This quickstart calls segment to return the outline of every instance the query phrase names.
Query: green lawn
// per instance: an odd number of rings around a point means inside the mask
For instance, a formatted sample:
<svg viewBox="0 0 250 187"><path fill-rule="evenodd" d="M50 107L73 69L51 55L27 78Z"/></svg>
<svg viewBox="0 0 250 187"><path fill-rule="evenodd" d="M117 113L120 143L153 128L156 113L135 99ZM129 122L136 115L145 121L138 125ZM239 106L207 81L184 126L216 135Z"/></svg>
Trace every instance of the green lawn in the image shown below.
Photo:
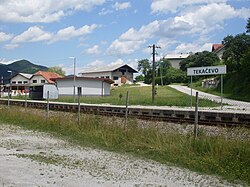
<svg viewBox="0 0 250 187"><path fill-rule="evenodd" d="M167 86L159 86L157 89L157 93L155 97L155 101L153 105L152 102L152 89L150 86L146 87L127 87L129 86L122 87L124 86L120 87L112 88L110 96L104 96L106 97L98 96L82 96L80 100L82 104L83 103L96 104L107 103L115 105L125 105L126 99L126 93L128 90L129 94L129 105L146 105L167 106L184 106L189 107L191 104L191 97ZM204 107L213 107L220 106L220 104L208 100L200 99L199 102L199 106ZM59 101L64 102L73 102L73 97L61 97L57 100ZM195 99L193 96L193 101L195 101Z"/></svg>

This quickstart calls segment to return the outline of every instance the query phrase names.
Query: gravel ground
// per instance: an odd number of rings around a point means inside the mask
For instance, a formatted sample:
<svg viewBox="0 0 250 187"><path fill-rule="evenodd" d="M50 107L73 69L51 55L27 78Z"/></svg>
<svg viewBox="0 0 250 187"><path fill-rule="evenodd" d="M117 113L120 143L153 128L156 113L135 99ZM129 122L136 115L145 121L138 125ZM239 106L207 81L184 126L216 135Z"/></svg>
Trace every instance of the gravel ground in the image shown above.
<svg viewBox="0 0 250 187"><path fill-rule="evenodd" d="M94 149L77 147L63 140L56 138L44 133L25 130L20 127L0 124L0 186L26 187L35 186L65 186L69 187L90 186L105 186L109 187L116 186L133 186L138 187L145 186L149 187L162 186L176 187L181 186L236 186L213 176L203 175L184 169L160 164L156 162L147 160L143 160L126 155Z"/></svg>

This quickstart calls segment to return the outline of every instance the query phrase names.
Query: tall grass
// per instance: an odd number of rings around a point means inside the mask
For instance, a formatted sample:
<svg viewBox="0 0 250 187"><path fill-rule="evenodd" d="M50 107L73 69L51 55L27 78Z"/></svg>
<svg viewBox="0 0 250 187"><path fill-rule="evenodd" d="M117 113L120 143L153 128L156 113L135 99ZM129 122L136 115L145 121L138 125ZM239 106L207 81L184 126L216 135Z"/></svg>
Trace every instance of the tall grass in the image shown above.
<svg viewBox="0 0 250 187"><path fill-rule="evenodd" d="M169 164L169 163L203 173L217 175L232 182L239 182L250 186L250 144L249 140L244 141L235 139L228 139L222 136L209 137L201 134L197 140L194 139L192 134L183 134L163 132L154 128L142 128L136 120L130 119L126 127L124 127L124 121L120 118L99 116L82 114L81 119L81 125L77 124L76 114L64 113L53 113L49 119L46 118L46 112L39 110L30 110L26 113L23 109L16 107L6 108L2 106L0 110L0 124L5 123L19 125L29 129L42 131L51 133L62 138L65 138L73 143L83 146L87 146L124 153L130 154L144 158L151 159L162 163Z"/></svg>

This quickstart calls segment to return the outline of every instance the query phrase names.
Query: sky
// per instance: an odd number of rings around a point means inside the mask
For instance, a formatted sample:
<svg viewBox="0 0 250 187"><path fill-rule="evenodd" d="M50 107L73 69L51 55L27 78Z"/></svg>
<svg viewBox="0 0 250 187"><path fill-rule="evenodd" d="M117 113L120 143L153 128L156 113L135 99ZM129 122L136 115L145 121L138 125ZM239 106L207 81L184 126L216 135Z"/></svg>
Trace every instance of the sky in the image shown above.
<svg viewBox="0 0 250 187"><path fill-rule="evenodd" d="M143 59L151 59L152 51L148 46L155 44L161 48L157 49L157 60L169 54L196 52L207 50L211 51L212 44L221 42L226 35L235 35L246 31L245 27L247 22L247 18L250 17L250 0L0 0L0 63L7 64L17 60L26 59L33 63L50 67L54 66L58 66L62 67L66 74L73 74L73 69L74 59L68 57L75 57L76 61L76 72L78 73L88 68L99 66L105 66L111 64L128 64L137 69L137 61Z"/></svg>

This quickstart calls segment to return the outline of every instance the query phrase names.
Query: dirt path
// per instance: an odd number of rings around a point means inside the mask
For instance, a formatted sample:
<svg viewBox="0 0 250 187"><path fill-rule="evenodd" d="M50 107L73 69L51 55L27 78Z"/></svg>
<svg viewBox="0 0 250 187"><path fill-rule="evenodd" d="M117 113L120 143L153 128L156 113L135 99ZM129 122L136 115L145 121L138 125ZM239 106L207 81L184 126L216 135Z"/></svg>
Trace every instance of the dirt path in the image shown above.
<svg viewBox="0 0 250 187"><path fill-rule="evenodd" d="M30 131L14 126L0 124L0 186L26 187L35 186L60 186L75 187L84 186L88 187L99 186L105 186L110 187L115 186L153 186L175 186L235 186L212 176L201 175L184 169L164 165L151 161L138 159L131 156L125 155L94 149L76 147L67 142L50 136L44 133Z"/></svg>

